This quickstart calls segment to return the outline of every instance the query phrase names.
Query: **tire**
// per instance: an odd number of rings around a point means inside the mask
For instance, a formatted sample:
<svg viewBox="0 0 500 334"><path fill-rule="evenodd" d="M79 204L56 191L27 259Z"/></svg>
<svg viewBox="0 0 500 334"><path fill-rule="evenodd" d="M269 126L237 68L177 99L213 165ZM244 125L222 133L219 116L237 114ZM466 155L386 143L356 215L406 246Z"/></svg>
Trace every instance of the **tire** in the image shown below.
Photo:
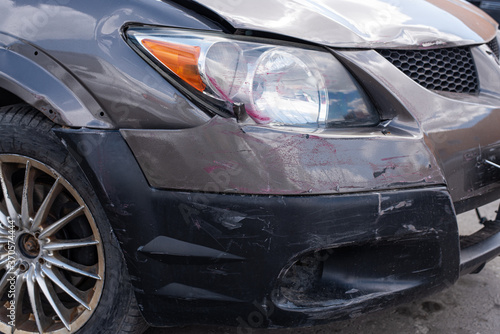
<svg viewBox="0 0 500 334"><path fill-rule="evenodd" d="M23 104L0 108L0 224L0 332L7 333L143 333L147 327L137 306L122 253L118 243L112 232L104 212L91 186L76 162L70 155L51 130L56 126L35 109Z"/></svg>

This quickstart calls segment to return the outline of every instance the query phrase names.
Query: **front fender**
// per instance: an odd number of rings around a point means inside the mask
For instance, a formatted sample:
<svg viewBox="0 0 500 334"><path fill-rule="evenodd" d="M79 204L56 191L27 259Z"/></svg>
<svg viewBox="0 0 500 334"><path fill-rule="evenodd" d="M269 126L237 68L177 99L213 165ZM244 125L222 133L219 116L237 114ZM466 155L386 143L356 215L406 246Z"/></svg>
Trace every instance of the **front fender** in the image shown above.
<svg viewBox="0 0 500 334"><path fill-rule="evenodd" d="M111 124L107 121L105 113L89 92L62 66L42 51L30 45L9 36L0 34L0 83L0 87L16 95L43 113L54 122L60 125L72 127L87 127L105 129L113 128Z"/></svg>

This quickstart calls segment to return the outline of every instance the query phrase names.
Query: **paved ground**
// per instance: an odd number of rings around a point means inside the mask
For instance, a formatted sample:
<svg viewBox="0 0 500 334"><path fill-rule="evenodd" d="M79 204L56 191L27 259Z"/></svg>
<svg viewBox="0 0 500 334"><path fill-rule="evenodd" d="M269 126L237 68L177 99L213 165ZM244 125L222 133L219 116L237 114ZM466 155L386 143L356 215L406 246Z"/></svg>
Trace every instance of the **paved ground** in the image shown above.
<svg viewBox="0 0 500 334"><path fill-rule="evenodd" d="M500 334L500 257L488 264L482 272L476 275L468 275L459 280L456 285L441 293L392 309L383 311L352 320L309 328L297 329L263 330L251 330L240 328L193 326L181 328L157 329L149 329L146 334L197 334L201 333L224 334L324 334L331 333L354 334L385 334L390 333L413 334L430 334L434 333L447 334ZM469 230L471 227L478 226L474 214L469 213L462 217L461 228ZM498 203L491 205L481 210L482 214L493 215Z"/></svg>

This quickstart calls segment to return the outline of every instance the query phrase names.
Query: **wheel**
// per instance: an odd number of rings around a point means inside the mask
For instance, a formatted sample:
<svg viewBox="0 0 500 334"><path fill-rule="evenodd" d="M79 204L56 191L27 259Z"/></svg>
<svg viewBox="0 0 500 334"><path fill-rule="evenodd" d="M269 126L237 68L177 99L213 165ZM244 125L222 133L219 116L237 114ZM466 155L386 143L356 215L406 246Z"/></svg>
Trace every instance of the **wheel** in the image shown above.
<svg viewBox="0 0 500 334"><path fill-rule="evenodd" d="M87 180L72 157L66 151L52 131L55 125L34 109L24 104L0 108L0 179L1 183L0 208L0 332L6 333L142 333L147 327L137 307L120 248L112 232L103 210Z"/></svg>

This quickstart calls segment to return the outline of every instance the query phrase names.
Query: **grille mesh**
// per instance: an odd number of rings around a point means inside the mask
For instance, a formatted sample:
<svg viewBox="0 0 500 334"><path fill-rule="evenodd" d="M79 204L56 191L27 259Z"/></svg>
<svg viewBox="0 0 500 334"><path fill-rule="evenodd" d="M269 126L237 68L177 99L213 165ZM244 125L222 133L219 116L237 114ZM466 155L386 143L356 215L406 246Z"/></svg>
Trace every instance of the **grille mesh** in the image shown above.
<svg viewBox="0 0 500 334"><path fill-rule="evenodd" d="M494 38L493 40L488 43L487 44L495 55L496 55L496 57L500 59L500 52L497 38Z"/></svg>
<svg viewBox="0 0 500 334"><path fill-rule="evenodd" d="M455 47L453 48L448 48L428 50L379 50L380 54L390 61L394 65L411 78L422 86L431 90L461 93L477 93L479 90L479 82L476 68L470 48L466 47Z"/></svg>

